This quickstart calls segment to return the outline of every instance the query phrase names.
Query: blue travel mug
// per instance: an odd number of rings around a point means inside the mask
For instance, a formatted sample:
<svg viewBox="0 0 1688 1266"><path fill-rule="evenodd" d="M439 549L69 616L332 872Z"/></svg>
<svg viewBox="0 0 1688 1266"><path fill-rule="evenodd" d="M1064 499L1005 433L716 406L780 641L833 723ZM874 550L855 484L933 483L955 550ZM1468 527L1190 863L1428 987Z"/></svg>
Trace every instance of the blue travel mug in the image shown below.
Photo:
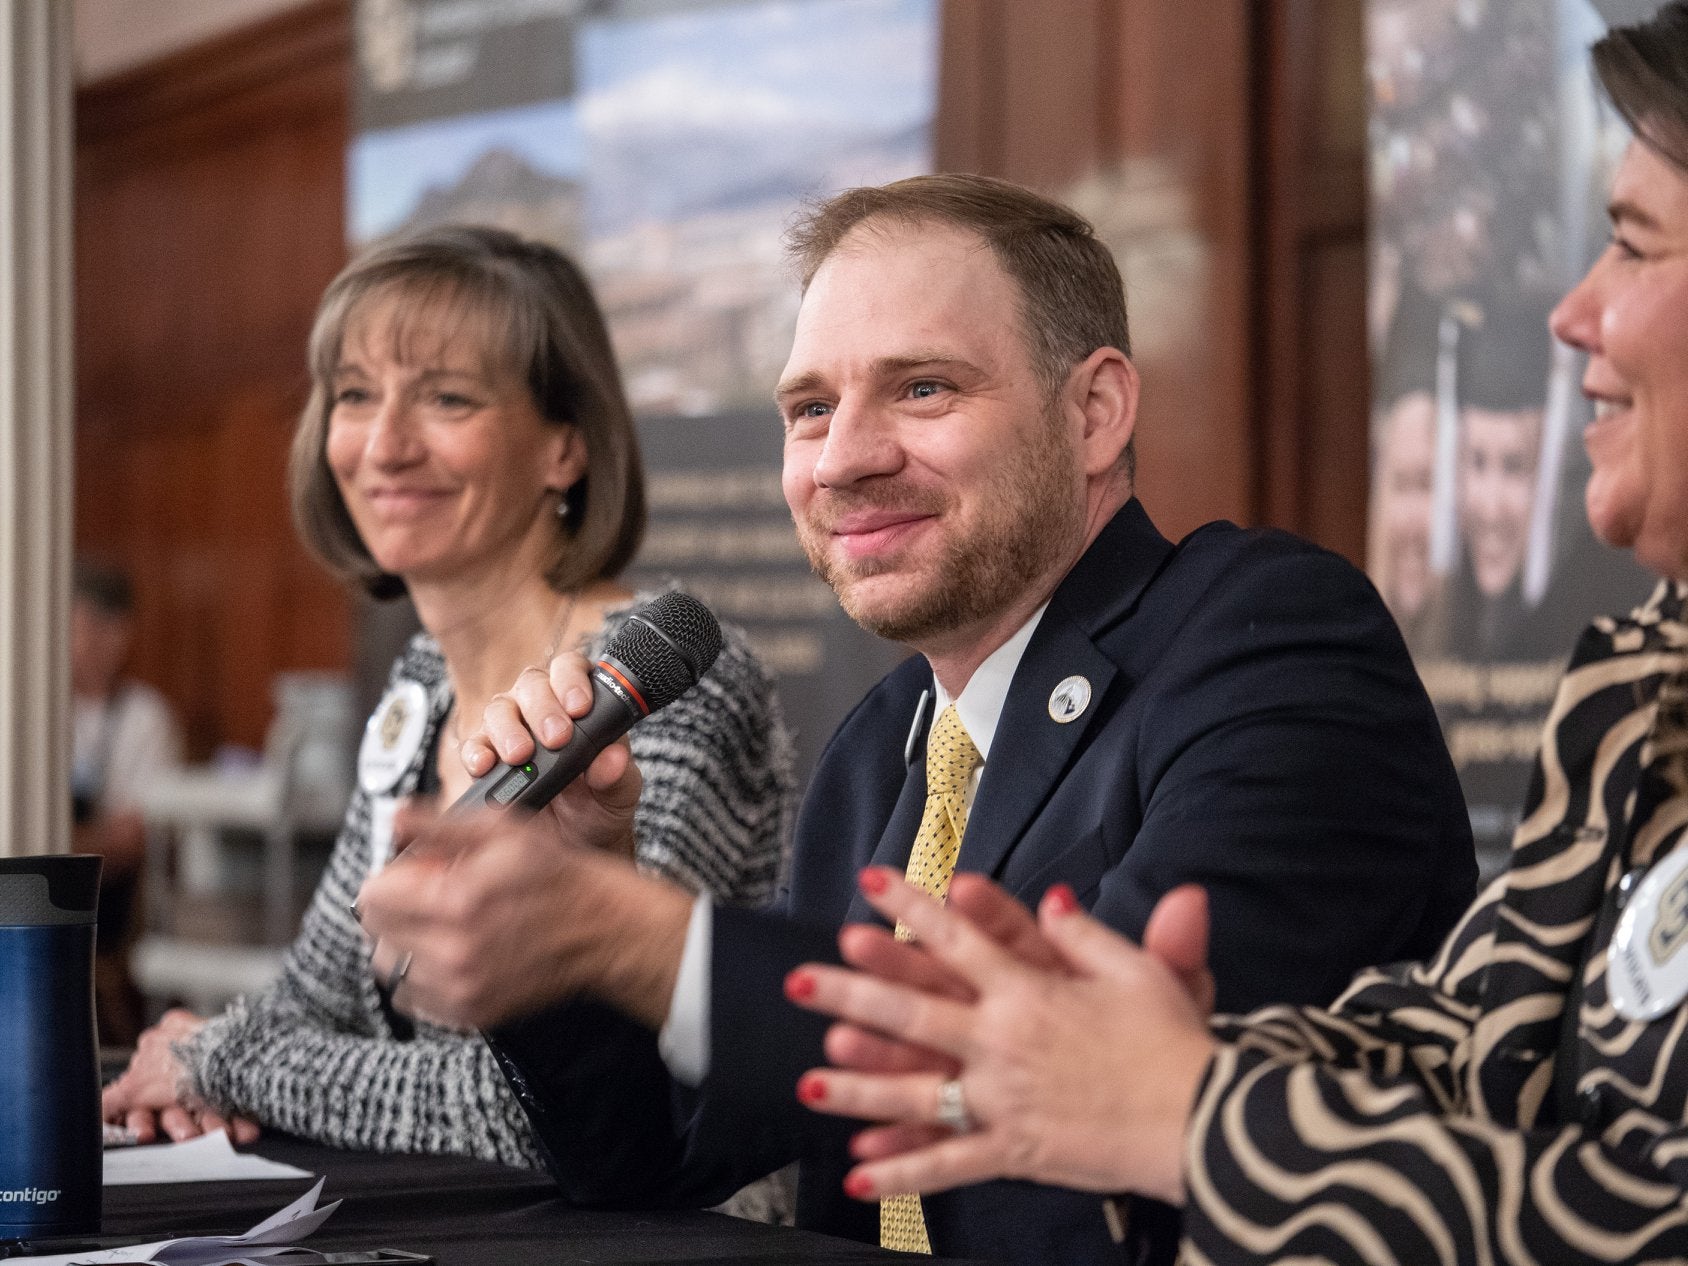
<svg viewBox="0 0 1688 1266"><path fill-rule="evenodd" d="M93 963L100 857L58 855L0 858L0 1240L83 1234L99 1230L101 1215L102 1155L99 1075L93 999Z"/></svg>

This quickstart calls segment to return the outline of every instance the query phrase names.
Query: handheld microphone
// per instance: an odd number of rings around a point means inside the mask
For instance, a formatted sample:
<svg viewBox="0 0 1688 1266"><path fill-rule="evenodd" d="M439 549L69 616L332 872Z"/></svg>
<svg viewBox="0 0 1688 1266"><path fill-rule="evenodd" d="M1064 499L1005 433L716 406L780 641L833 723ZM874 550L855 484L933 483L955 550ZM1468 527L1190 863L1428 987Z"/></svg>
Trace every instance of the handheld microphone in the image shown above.
<svg viewBox="0 0 1688 1266"><path fill-rule="evenodd" d="M516 766L501 762L474 782L450 808L452 813L484 808L537 812L590 765L597 754L646 716L674 702L696 684L713 664L723 645L719 625L710 610L690 595L675 591L663 594L635 610L590 670L593 700L587 714L575 719L569 740L559 749L548 749L536 742L533 756Z"/></svg>

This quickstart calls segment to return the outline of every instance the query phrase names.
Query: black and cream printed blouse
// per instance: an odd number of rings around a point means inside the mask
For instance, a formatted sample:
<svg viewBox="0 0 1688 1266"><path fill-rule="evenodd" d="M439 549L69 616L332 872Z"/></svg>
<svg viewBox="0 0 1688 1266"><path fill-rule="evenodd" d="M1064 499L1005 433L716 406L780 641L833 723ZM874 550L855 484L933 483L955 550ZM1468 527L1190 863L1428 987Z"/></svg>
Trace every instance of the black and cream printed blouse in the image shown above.
<svg viewBox="0 0 1688 1266"><path fill-rule="evenodd" d="M1184 1260L1192 1262L1541 1263L1688 1262L1688 1004L1649 1022L1628 1022L1615 1012L1606 993L1607 947L1623 904L1650 865L1683 844L1688 817L1688 635L1681 588L1666 582L1632 617L1596 621L1581 637L1549 718L1510 862L1427 964L1364 972L1329 1010L1279 1006L1214 1022L1222 1044L1198 1097L1188 1144Z"/></svg>

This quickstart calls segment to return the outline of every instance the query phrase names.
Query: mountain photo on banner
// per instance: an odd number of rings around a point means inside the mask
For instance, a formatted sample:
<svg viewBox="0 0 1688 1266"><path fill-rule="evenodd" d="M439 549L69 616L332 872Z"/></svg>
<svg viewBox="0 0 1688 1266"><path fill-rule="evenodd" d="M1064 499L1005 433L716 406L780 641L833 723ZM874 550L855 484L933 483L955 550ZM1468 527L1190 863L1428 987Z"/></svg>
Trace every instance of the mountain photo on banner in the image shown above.
<svg viewBox="0 0 1688 1266"><path fill-rule="evenodd" d="M749 4L676 6L650 16L595 18L582 26L577 47L578 106L586 169L585 259L610 322L635 410L696 415L769 402L790 344L798 297L780 247L783 229L802 202L852 185L880 183L930 170L937 60L934 0L781 0Z"/></svg>

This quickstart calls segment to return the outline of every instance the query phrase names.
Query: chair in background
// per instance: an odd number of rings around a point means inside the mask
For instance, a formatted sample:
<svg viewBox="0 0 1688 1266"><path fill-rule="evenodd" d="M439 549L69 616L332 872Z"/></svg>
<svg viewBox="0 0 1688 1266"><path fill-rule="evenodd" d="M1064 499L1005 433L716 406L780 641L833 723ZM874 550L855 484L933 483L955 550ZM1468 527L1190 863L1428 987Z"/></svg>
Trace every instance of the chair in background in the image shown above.
<svg viewBox="0 0 1688 1266"><path fill-rule="evenodd" d="M145 899L145 927L130 958L136 985L153 1004L179 1002L205 1014L236 996L261 990L273 980L296 926L298 893L316 878L299 873L299 844L303 839L332 837L339 829L349 795L352 766L352 691L344 676L301 672L278 675L273 685L275 712L260 759L244 766L230 762L186 768L150 789L141 805L149 836ZM251 875L250 850L239 847L240 838L260 840L261 863ZM256 928L241 926L240 913L251 905L256 887ZM213 910L235 918L209 917Z"/></svg>

